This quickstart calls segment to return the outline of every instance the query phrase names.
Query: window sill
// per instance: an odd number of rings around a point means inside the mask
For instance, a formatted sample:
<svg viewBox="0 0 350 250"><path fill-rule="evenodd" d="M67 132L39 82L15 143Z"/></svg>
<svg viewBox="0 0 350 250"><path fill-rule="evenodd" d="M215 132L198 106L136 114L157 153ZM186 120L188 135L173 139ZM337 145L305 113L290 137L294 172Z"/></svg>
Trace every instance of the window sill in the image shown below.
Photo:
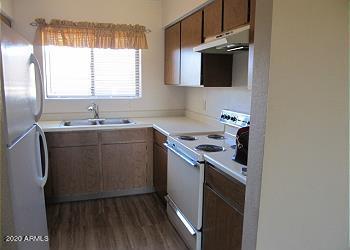
<svg viewBox="0 0 350 250"><path fill-rule="evenodd" d="M54 101L61 100L86 100L90 101L97 100L129 100L140 99L143 97L141 96L137 97L45 97L46 102L47 101L54 100Z"/></svg>

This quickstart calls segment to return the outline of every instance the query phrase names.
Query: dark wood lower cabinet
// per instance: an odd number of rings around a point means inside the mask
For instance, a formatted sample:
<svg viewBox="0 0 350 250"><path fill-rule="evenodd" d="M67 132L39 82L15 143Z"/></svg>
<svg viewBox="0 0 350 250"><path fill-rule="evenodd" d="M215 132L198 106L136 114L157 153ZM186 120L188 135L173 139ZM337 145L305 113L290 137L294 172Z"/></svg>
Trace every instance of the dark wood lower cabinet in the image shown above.
<svg viewBox="0 0 350 250"><path fill-rule="evenodd" d="M103 177L103 191L107 192L112 191L118 191L146 187L148 184L147 167L148 169L147 152L147 143L121 143L119 144L110 144L101 146L101 150L102 158L101 162Z"/></svg>
<svg viewBox="0 0 350 250"><path fill-rule="evenodd" d="M166 201L164 197L166 196L167 192L167 150L165 146L163 144L167 141L167 137L159 132L155 130L154 131L154 143L153 147L154 151L153 150L154 155L153 160L154 158L153 165L153 182L155 190L158 196L164 204L165 205L166 205Z"/></svg>
<svg viewBox="0 0 350 250"><path fill-rule="evenodd" d="M81 146L79 147L74 147L52 148L49 149L49 178L45 189L46 193L46 197L54 197L71 196L84 194L97 193L101 191L100 181L101 175L98 166L98 146Z"/></svg>
<svg viewBox="0 0 350 250"><path fill-rule="evenodd" d="M241 198L245 191L244 185L232 179L232 183L230 178L221 173L213 167L206 163L204 193L203 218L203 250L214 250L218 249L223 250L240 250L242 243L243 222L244 216L244 210L240 205Z"/></svg>
<svg viewBox="0 0 350 250"><path fill-rule="evenodd" d="M163 202L166 205L166 201L164 197L167 193L167 151L162 147L155 143L154 146L154 180L153 178L154 183L154 187L157 194Z"/></svg>
<svg viewBox="0 0 350 250"><path fill-rule="evenodd" d="M104 197L129 194L148 192L152 191L153 177L153 129L147 128L134 128L132 129L120 129L114 130L58 132L46 133L49 155L49 176L47 184L45 187L45 195L48 201L66 201Z"/></svg>
<svg viewBox="0 0 350 250"><path fill-rule="evenodd" d="M227 203L215 192L209 187L205 184L204 193L204 213L203 236L203 249L208 250L212 249L214 250L218 249L225 250L240 250L241 248L242 237L243 221L243 215L236 210Z"/></svg>

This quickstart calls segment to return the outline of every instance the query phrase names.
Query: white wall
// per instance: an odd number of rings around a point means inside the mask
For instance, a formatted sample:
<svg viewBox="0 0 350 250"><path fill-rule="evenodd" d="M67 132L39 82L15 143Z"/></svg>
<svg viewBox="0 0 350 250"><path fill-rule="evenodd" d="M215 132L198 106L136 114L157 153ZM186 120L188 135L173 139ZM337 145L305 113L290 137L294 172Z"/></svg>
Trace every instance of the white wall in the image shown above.
<svg viewBox="0 0 350 250"><path fill-rule="evenodd" d="M141 99L131 100L110 100L96 101L100 106L100 110L107 115L130 116L161 115L159 114L177 114L185 109L185 90L181 88L176 88L163 85L164 38L162 26L162 9L161 0L106 0L102 1L88 0L53 0L49 1L45 0L14 0L14 28L24 35L29 41L33 41L35 29L28 24L38 17L42 17L48 20L55 18L79 21L112 22L112 23L141 24L152 30L147 36L149 45L149 49L143 51L142 56L143 96ZM88 101L60 101L46 100L44 107L44 118L52 119L79 116L88 116L86 109L90 102Z"/></svg>
<svg viewBox="0 0 350 250"><path fill-rule="evenodd" d="M11 0L2 0L0 1L1 5L1 11L3 11L7 16L12 17L13 15L13 1Z"/></svg>
<svg viewBox="0 0 350 250"><path fill-rule="evenodd" d="M237 52L234 54L233 67L233 87L227 88L187 88L186 93L186 111L189 116L196 116L208 119L216 119L222 109L232 109L239 112L250 113L251 93L247 86L248 76L248 51L243 52Z"/></svg>
<svg viewBox="0 0 350 250"><path fill-rule="evenodd" d="M211 0L162 0L162 4L163 12L162 16L163 24L164 26L168 25L178 19L190 12L197 7L207 3L208 2L213 1Z"/></svg>
<svg viewBox="0 0 350 250"><path fill-rule="evenodd" d="M257 250L293 250L297 249L318 250L348 250L348 157L348 68L348 53L347 0L308 0L274 0L273 7L270 69L270 77L268 91L268 105L261 193Z"/></svg>
<svg viewBox="0 0 350 250"><path fill-rule="evenodd" d="M230 88L196 89L171 87L163 85L163 74L164 40L162 26L175 20L197 7L211 0L183 0L179 1L169 0L105 0L103 3L91 0L78 0L74 1L66 0L53 0L49 1L41 0L13 0L15 8L14 15L15 21L13 26L29 40L33 40L35 29L28 24L38 17L43 17L48 20L55 18L74 20L82 20L119 23L137 23L145 25L153 31L148 36L150 49L143 52L143 98L136 100L103 100L97 101L102 112L106 115L129 116L160 115L179 114L186 108L189 114L212 118L216 118L222 108L228 108L249 113L250 107L250 92L246 87L247 56L235 56L234 69L234 87ZM90 101L64 101L45 100L43 119L56 119L87 116L86 109Z"/></svg>

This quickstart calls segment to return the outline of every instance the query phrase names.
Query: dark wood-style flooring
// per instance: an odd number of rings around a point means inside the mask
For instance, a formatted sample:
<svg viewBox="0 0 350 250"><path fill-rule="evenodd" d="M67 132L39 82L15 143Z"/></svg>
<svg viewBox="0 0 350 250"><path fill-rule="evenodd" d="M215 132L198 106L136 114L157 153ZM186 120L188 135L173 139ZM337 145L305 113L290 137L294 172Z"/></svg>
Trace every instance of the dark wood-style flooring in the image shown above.
<svg viewBox="0 0 350 250"><path fill-rule="evenodd" d="M83 250L108 249L150 249L154 250L161 249L186 249L186 247L177 233L168 220L165 212L157 197L153 194L142 195L116 198L56 204L48 205L47 212L50 242L50 249L70 250L85 249Z"/></svg>

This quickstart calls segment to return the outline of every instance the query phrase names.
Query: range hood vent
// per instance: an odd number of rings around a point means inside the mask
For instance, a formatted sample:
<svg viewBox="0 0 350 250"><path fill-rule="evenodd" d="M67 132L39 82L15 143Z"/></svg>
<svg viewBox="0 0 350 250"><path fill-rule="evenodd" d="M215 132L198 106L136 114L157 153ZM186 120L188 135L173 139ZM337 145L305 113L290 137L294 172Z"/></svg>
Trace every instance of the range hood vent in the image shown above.
<svg viewBox="0 0 350 250"><path fill-rule="evenodd" d="M193 51L196 52L212 54L231 54L235 51L240 50L244 50L248 49L249 45L249 35L250 25L247 25L240 27L231 31L221 34L213 38L209 38L205 40L205 43L193 48Z"/></svg>

